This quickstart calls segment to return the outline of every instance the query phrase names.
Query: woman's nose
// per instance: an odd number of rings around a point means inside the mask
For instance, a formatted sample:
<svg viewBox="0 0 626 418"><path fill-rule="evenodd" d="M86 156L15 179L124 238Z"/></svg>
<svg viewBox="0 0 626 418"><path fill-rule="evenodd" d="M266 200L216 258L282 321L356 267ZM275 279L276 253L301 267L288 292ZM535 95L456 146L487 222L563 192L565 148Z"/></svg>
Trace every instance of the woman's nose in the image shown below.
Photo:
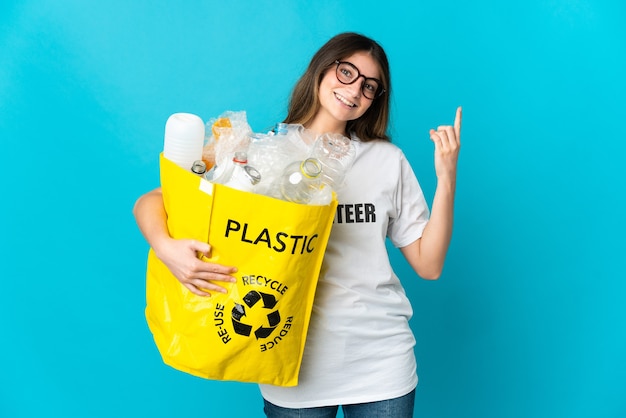
<svg viewBox="0 0 626 418"><path fill-rule="evenodd" d="M353 97L359 97L362 93L363 84L365 80L360 80L360 78L359 77L356 81L351 84L348 85L348 86L350 90L349 90Z"/></svg>

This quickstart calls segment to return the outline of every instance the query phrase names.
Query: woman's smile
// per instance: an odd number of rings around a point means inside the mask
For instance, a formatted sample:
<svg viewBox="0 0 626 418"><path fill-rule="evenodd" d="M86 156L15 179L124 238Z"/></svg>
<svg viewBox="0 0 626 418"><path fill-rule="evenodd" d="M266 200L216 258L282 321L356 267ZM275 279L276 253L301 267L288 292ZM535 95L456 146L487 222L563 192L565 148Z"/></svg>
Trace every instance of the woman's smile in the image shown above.
<svg viewBox="0 0 626 418"><path fill-rule="evenodd" d="M351 108L354 108L358 105L350 101L346 98L340 94L336 92L334 92L335 97L342 103L347 106Z"/></svg>

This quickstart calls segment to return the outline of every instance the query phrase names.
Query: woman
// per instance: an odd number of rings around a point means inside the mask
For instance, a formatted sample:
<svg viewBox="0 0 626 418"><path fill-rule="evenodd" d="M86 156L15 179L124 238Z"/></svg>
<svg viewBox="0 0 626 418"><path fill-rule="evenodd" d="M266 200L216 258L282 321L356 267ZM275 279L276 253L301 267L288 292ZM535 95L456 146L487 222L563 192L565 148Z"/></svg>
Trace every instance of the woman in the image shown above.
<svg viewBox="0 0 626 418"><path fill-rule="evenodd" d="M346 417L412 417L415 388L417 384L416 363L413 350L415 341L408 323L413 311L401 284L390 265L385 245L386 237L399 248L416 273L424 279L436 279L440 276L451 237L457 161L460 146L461 108L457 109L454 125L430 129L430 137L435 145L435 164L437 185L431 212L428 207L416 178L401 150L390 143L387 131L391 85L388 61L382 46L370 39L357 33L343 33L329 40L313 57L306 71L293 90L286 123L299 124L318 134L330 132L343 134L351 138L356 148L356 158L343 187L336 191L339 204L317 289L298 385L294 387L261 385L267 417L335 417L340 404ZM212 292L226 292L219 282L235 282L236 267L219 265L201 261L196 257L197 251L209 255L210 245L192 240L173 240L168 234L161 192L157 189L139 198L133 210L140 229L155 252L184 286L198 295L208 296Z"/></svg>

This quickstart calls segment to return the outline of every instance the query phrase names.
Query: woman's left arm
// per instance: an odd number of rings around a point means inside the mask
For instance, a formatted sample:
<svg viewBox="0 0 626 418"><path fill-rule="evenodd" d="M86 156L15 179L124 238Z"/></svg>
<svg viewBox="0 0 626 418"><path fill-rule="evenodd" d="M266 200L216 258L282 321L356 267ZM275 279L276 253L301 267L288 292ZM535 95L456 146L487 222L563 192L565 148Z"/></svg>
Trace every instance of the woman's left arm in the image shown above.
<svg viewBox="0 0 626 418"><path fill-rule="evenodd" d="M423 232L422 237L410 244L401 248L401 252L418 275L425 279L434 280L439 278L442 272L446 255L452 235L454 203L456 185L457 163L460 146L461 125L462 117L462 107L457 108L454 125L439 126L436 131L431 128L430 137L435 145L435 168L437 179L437 185L432 206L430 218Z"/></svg>

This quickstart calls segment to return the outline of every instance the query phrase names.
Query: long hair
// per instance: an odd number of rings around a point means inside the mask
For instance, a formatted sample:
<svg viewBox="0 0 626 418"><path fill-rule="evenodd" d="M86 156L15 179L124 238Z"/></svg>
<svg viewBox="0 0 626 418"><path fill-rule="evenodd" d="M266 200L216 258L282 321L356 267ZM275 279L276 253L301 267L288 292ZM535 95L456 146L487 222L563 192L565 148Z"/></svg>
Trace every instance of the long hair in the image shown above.
<svg viewBox="0 0 626 418"><path fill-rule="evenodd" d="M359 118L348 122L346 128L348 133L354 132L361 140L365 142L377 139L391 140L387 132L389 113L391 86L389 64L385 51L378 43L367 37L357 33L348 32L336 35L320 48L312 58L306 71L296 84L292 92L287 115L284 123L305 124L313 120L320 108L319 95L319 87L326 72L335 66L335 61L343 59L357 52L367 52L377 63L381 73L381 80L386 93L374 99L368 110Z"/></svg>

